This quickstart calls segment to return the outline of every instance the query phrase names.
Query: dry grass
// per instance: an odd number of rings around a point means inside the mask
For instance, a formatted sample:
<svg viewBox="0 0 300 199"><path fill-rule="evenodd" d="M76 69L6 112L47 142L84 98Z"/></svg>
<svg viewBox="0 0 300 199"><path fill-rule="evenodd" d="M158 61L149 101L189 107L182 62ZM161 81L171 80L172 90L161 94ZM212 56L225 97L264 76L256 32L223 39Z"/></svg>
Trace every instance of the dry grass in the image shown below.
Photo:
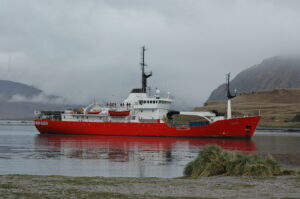
<svg viewBox="0 0 300 199"><path fill-rule="evenodd" d="M294 170L289 170L282 167L272 156L264 157L260 156L256 154L245 154L235 151L228 151L224 150L220 147L215 145L206 145L195 160L191 162L185 167L184 174L186 177L190 177L194 178L212 176L218 175L239 176L269 176L292 175L298 175L298 172Z"/></svg>
<svg viewBox="0 0 300 199"><path fill-rule="evenodd" d="M262 119L259 126L273 126L300 127L300 121L298 121L300 117L300 89L276 89L271 91L263 91L244 94L237 97L232 100L232 111L235 116L243 116L247 115L249 116L260 115ZM207 111L216 110L223 114L227 113L226 112L226 101L218 101L214 102L209 102L204 105L206 106L194 108L197 111Z"/></svg>

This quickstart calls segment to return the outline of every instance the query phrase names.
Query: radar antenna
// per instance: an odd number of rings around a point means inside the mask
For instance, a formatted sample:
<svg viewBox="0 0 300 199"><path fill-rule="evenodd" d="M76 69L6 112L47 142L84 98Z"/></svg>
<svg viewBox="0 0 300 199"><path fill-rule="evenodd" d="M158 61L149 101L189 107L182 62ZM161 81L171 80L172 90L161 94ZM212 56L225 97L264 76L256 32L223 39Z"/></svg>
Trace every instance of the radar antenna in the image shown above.
<svg viewBox="0 0 300 199"><path fill-rule="evenodd" d="M141 62L140 64L142 68L142 92L145 93L146 93L147 89L147 78L151 77L152 76L152 72L151 71L148 73L145 72L145 66L148 66L145 63L145 53L146 49L144 45L142 48L141 57Z"/></svg>

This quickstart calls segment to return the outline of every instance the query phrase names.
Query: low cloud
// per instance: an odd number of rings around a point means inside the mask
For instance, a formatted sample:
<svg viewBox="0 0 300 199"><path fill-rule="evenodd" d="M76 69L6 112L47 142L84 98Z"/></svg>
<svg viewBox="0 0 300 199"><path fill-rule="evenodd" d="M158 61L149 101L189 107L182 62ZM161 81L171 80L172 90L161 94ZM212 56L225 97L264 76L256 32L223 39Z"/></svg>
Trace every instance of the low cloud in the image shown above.
<svg viewBox="0 0 300 199"><path fill-rule="evenodd" d="M53 104L65 104L67 100L61 97L55 96L49 96L43 93L40 94L36 96L30 97L28 97L20 95L13 95L9 101L10 102L29 102L36 103Z"/></svg>
<svg viewBox="0 0 300 199"><path fill-rule="evenodd" d="M124 99L132 88L140 87L140 47L145 44L149 49L146 54L146 62L155 75L149 79L149 85L171 92L182 103L191 106L199 106L207 99L211 91L225 81L225 74L231 72L233 76L242 70L253 65L260 63L263 59L282 54L294 54L300 52L300 1L292 0L262 0L163 0L112 0L76 0L72 1L66 0L0 0L0 79L7 79L33 85L41 89L45 92L66 97L74 103L88 103L95 98L99 101L115 101ZM21 99L17 96L15 100Z"/></svg>

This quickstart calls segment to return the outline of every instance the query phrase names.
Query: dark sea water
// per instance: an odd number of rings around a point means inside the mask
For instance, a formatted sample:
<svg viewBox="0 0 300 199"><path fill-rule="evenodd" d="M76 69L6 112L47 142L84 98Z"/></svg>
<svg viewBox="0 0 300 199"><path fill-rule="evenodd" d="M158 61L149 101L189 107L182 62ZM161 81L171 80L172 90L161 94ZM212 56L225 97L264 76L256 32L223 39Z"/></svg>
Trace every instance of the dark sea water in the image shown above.
<svg viewBox="0 0 300 199"><path fill-rule="evenodd" d="M7 125L0 124L0 174L26 174L49 175L86 176L129 177L176 177L181 176L185 165L196 157L199 151L205 144L216 144L228 150L238 150L250 153L271 154L283 164L287 167L293 168L300 167L300 133L292 133L256 132L255 136L250 140L210 139L165 138L149 137L120 137L98 136L78 136L56 135L40 135L33 126L13 124Z"/></svg>

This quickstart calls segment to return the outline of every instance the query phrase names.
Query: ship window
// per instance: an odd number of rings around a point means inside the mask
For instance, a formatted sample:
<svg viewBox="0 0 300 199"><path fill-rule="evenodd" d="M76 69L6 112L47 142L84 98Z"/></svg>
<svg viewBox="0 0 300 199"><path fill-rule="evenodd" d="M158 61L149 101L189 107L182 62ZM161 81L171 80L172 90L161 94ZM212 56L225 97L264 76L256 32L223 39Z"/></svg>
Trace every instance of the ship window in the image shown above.
<svg viewBox="0 0 300 199"><path fill-rule="evenodd" d="M143 112L143 110L140 111Z"/></svg>
<svg viewBox="0 0 300 199"><path fill-rule="evenodd" d="M143 103L146 103L146 101L143 101Z"/></svg>
<svg viewBox="0 0 300 199"><path fill-rule="evenodd" d="M153 102L154 101L150 101L151 105Z"/></svg>
<svg viewBox="0 0 300 199"><path fill-rule="evenodd" d="M149 104L149 100L147 100L148 105Z"/></svg>

